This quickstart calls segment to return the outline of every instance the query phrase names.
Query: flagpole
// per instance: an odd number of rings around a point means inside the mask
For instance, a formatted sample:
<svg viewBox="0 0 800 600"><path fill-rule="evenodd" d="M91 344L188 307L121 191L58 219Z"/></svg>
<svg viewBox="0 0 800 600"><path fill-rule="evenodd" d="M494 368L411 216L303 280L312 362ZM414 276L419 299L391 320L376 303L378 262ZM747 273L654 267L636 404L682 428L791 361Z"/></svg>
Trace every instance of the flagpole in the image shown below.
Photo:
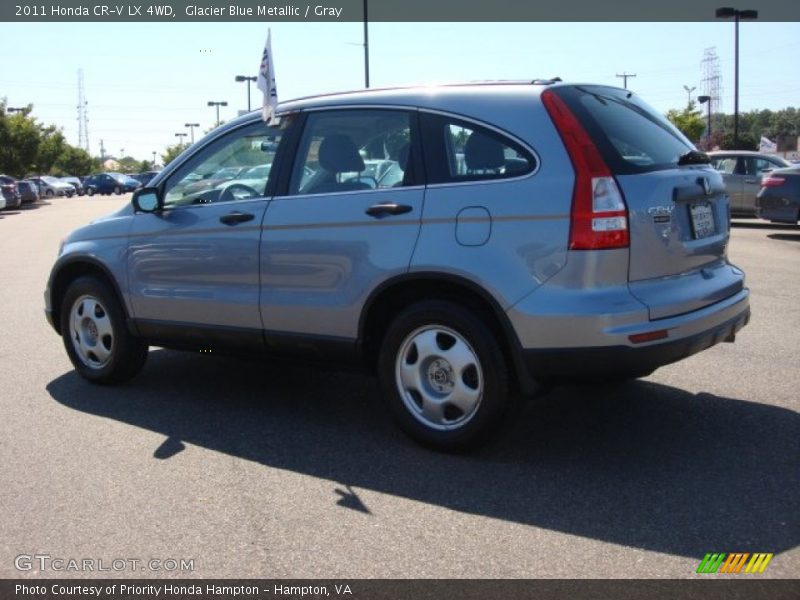
<svg viewBox="0 0 800 600"><path fill-rule="evenodd" d="M368 0L363 0L364 28L364 50L365 72L365 87L370 88L369 73L369 52L368 29Z"/></svg>

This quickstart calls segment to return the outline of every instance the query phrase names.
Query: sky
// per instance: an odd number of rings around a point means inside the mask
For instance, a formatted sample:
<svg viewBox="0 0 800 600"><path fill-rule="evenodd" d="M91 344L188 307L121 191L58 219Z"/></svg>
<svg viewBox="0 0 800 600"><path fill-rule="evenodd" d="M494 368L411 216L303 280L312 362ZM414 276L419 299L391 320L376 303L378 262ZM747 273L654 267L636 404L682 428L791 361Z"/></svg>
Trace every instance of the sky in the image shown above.
<svg viewBox="0 0 800 600"><path fill-rule="evenodd" d="M216 124L216 114L207 101L228 101L219 114L226 121L248 106L246 84L233 81L236 75L256 75L267 30L264 22L228 23L0 23L0 95L11 106L35 105L32 115L44 123L61 127L69 143L78 144L78 69L83 69L88 107L90 152L99 156L101 139L107 156L131 155L145 161L177 141L176 133L189 133L184 123L201 123L196 139ZM617 74L634 73L627 86L660 111L685 107L688 96L683 86L695 87L694 98L701 93L703 49L716 47L722 79L722 112L733 113L734 29L732 21L700 23L371 23L369 27L371 87L494 79L527 79L558 76L567 81L623 85ZM313 94L364 88L363 23L271 23L272 43L279 100ZM741 22L740 29L740 111L800 107L800 23ZM260 91L251 86L253 109L261 105Z"/></svg>

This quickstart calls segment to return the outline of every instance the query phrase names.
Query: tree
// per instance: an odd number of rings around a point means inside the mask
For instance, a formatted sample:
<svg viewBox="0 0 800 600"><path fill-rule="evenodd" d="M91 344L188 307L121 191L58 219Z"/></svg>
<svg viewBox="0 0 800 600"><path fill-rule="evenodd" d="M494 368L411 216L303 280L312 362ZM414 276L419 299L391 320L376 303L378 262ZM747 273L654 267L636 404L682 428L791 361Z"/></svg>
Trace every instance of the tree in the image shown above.
<svg viewBox="0 0 800 600"><path fill-rule="evenodd" d="M753 151L758 149L758 143L754 137L750 134L740 132L738 138L738 145L734 145L733 132L725 132L722 137L722 141L720 145L722 149L731 150L748 150Z"/></svg>
<svg viewBox="0 0 800 600"><path fill-rule="evenodd" d="M173 160L187 147L183 144L178 143L167 147L165 152L161 154L162 160L162 164L165 166Z"/></svg>
<svg viewBox="0 0 800 600"><path fill-rule="evenodd" d="M68 146L61 131L54 126L50 126L40 128L41 136L41 140L37 157L33 164L33 170L38 173L45 174L51 173L56 163L65 152Z"/></svg>
<svg viewBox="0 0 800 600"><path fill-rule="evenodd" d="M697 110L694 102L690 101L686 107L681 112L674 109L669 110L666 114L667 119L675 125L687 138L693 142L697 142L707 126L700 110Z"/></svg>
<svg viewBox="0 0 800 600"><path fill-rule="evenodd" d="M126 156L118 159L119 168L120 172L125 173L133 173L138 172L139 165L140 163L134 158L130 156Z"/></svg>
<svg viewBox="0 0 800 600"><path fill-rule="evenodd" d="M145 172L155 170L154 165L152 161L142 160L138 165L138 172L142 173Z"/></svg>
<svg viewBox="0 0 800 600"><path fill-rule="evenodd" d="M58 158L54 166L54 173L58 175L83 176L91 174L93 171L100 170L99 160L91 157L85 150L68 145Z"/></svg>
<svg viewBox="0 0 800 600"><path fill-rule="evenodd" d="M29 105L25 110L10 115L6 115L6 100L1 100L0 105L0 171L17 178L23 177L29 174L38 156L41 142L41 133L38 125L33 118L27 116L33 106Z"/></svg>

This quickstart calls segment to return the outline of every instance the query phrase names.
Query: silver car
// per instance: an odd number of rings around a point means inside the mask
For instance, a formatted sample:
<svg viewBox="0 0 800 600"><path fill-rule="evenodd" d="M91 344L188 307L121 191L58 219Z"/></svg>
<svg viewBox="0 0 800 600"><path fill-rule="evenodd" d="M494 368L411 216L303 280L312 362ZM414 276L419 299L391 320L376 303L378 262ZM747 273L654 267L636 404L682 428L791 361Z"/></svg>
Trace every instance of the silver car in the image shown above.
<svg viewBox="0 0 800 600"><path fill-rule="evenodd" d="M596 85L571 85L555 80L364 91L306 98L283 103L268 126L255 112L218 128L172 163L117 213L70 233L62 246L45 291L46 312L78 373L93 383L118 383L135 375L144 365L149 345L193 350L236 351L357 363L379 376L392 414L405 431L424 445L451 451L476 445L499 427L518 391L533 394L544 381L635 378L734 337L749 319L749 294L743 272L727 260L729 202L720 173L664 118L628 90ZM271 164L263 180L199 190L192 183L226 168ZM387 179L369 166L386 163Z"/></svg>
<svg viewBox="0 0 800 600"><path fill-rule="evenodd" d="M774 170L788 167L792 165L780 156L750 151L717 151L708 153L712 160L712 166L722 173L724 182L731 202L731 215L739 217L756 217L756 197L761 187L762 178Z"/></svg>

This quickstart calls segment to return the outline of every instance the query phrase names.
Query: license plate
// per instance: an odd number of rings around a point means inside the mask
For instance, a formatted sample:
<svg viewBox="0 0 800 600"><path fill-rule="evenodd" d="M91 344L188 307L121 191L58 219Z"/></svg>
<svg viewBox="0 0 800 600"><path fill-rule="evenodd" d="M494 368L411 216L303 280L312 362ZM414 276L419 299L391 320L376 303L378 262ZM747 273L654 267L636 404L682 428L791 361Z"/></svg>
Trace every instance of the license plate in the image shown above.
<svg viewBox="0 0 800 600"><path fill-rule="evenodd" d="M712 207L710 203L704 202L690 205L690 212L693 230L695 239L699 239L708 237L714 235L716 231Z"/></svg>

